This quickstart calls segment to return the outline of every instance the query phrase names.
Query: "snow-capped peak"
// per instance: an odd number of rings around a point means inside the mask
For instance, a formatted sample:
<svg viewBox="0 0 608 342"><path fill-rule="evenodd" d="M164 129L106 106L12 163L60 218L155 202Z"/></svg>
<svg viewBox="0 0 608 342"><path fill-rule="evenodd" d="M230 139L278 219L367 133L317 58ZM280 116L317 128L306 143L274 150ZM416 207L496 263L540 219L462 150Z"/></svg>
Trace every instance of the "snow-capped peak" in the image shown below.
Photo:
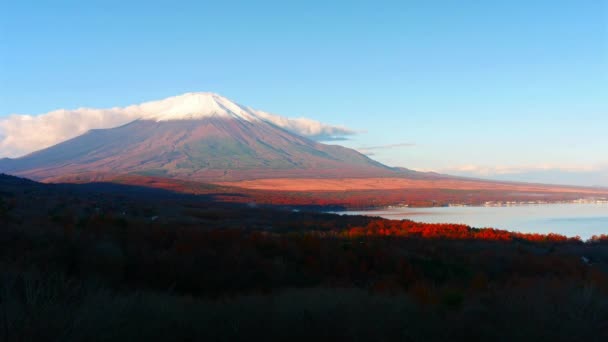
<svg viewBox="0 0 608 342"><path fill-rule="evenodd" d="M161 122L176 120L202 120L206 118L221 118L271 124L300 135L319 140L356 133L347 128L325 124L314 120L303 118L288 118L240 105L218 94L198 92L185 94L129 106L97 109L93 108L60 109L39 115L22 115L16 114L0 119L0 158L5 156L16 157L44 148L75 137L92 129L103 129L117 127L139 119Z"/></svg>
<svg viewBox="0 0 608 342"><path fill-rule="evenodd" d="M251 121L258 119L255 111L249 108L240 105L218 94L206 92L195 92L171 97L161 100L148 102L137 105L130 106L124 109L130 112L139 114L142 119L159 121L182 120L198 119L212 117L233 118Z"/></svg>

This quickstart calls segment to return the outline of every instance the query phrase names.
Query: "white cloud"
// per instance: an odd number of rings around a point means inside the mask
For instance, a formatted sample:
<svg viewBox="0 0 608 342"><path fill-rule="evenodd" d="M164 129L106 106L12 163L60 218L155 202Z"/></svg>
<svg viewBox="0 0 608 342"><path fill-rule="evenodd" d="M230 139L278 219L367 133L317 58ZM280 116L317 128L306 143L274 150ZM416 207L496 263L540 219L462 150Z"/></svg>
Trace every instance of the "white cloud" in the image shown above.
<svg viewBox="0 0 608 342"><path fill-rule="evenodd" d="M278 126L301 135L322 141L331 140L339 140L346 135L353 135L355 132L347 128L340 126L333 126L321 123L321 122L305 118L288 118L273 114L261 111L256 111L256 114L260 117Z"/></svg>
<svg viewBox="0 0 608 342"><path fill-rule="evenodd" d="M126 113L119 108L111 109L95 109L81 108L74 110L57 110L37 116L16 114L0 119L0 157L17 157L41 149L45 148L85 133L90 129L115 127L130 122L138 117L134 114Z"/></svg>
<svg viewBox="0 0 608 342"><path fill-rule="evenodd" d="M556 184L594 186L608 186L608 163L600 163L591 165L560 165L550 164L502 166L463 165L440 169L435 171L445 174L470 177L493 179L498 180Z"/></svg>
<svg viewBox="0 0 608 342"><path fill-rule="evenodd" d="M116 127L150 114L163 114L183 107L182 100L189 100L188 106L192 105L192 93L166 99L122 108L99 109L83 108L72 110L61 109L35 116L14 114L4 118L0 118L0 157L18 157L56 144L83 134L89 130ZM254 115L292 132L317 140L333 140L356 133L344 127L328 125L317 121L305 118L292 119L260 111L256 111L233 103L227 104L228 99L222 98L221 108L236 108L245 110ZM218 96L208 93L195 93L197 103L201 101L201 97ZM211 110L206 102L204 110ZM159 111L159 113L151 113L146 111Z"/></svg>
<svg viewBox="0 0 608 342"><path fill-rule="evenodd" d="M533 172L548 171L577 172L586 172L597 171L603 168L599 165L562 165L546 164L530 165L508 166L486 166L469 164L471 165L463 165L442 169L441 172L461 173L465 173L482 176L495 175L516 174Z"/></svg>
<svg viewBox="0 0 608 342"><path fill-rule="evenodd" d="M392 144L380 145L361 147L356 149L361 153L366 154L366 155L371 156L375 155L374 150L383 150L399 148L406 147L413 147L417 145L413 143L396 143Z"/></svg>

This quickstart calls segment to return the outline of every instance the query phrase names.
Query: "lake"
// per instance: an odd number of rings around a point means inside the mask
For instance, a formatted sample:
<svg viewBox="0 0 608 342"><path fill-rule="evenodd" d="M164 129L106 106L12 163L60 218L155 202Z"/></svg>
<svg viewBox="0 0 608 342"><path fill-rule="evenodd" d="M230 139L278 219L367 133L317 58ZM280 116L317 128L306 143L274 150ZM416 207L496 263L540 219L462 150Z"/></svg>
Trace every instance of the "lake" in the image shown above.
<svg viewBox="0 0 608 342"><path fill-rule="evenodd" d="M608 234L608 203L561 203L557 204L518 205L510 206L477 206L417 208L400 207L376 210L335 212L339 214L378 216L390 219L409 219L414 221L430 223L459 223L479 228L488 227L528 233L555 233L570 236L579 236L583 239L588 239L593 235Z"/></svg>

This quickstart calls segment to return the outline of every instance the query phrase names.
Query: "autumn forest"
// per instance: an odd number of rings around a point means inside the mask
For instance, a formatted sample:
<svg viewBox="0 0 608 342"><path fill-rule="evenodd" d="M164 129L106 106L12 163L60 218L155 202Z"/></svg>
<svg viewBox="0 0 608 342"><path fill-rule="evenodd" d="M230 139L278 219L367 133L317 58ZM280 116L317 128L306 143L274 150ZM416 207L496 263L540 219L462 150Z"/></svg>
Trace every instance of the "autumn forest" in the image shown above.
<svg viewBox="0 0 608 342"><path fill-rule="evenodd" d="M252 338L306 340L312 338L405 340L486 339L508 340L561 339L565 336L601 341L605 338L608 308L608 236L595 236L589 241L557 235L527 234L449 224L426 224L361 216L343 216L280 207L219 202L213 198L124 185L45 185L10 176L2 176L0 259L2 283L0 289L0 335L4 341L145 339L150 340L235 340ZM442 330L431 334L440 325Z"/></svg>

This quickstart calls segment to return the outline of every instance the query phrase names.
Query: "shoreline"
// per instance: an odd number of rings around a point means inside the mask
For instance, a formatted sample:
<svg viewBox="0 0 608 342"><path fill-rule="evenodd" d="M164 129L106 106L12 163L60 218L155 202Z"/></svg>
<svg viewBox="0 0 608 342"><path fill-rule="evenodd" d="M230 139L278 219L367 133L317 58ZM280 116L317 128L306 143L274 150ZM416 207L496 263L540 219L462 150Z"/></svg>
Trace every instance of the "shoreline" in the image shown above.
<svg viewBox="0 0 608 342"><path fill-rule="evenodd" d="M391 206L367 210L355 210L335 211L330 213L338 215L357 215L371 217L379 217L390 220L408 220L420 223L435 224L460 224L475 228L485 228L489 227L512 232L545 234L554 233L570 237L580 237L584 240L588 240L595 235L602 235L608 233L608 201L603 200L583 200L552 202L530 202L504 203L500 205L494 202L489 205L462 205L426 207Z"/></svg>
<svg viewBox="0 0 608 342"><path fill-rule="evenodd" d="M459 207L507 207L530 206L564 204L608 204L608 199L603 198L597 199L590 199L580 198L582 199L570 200L542 201L543 200L535 201L487 201L480 204L450 203L443 205L421 206L417 205L413 206L407 204L401 205L375 206L360 208L347 208L339 212L368 211L405 208L418 209L440 208ZM326 211L329 213L340 213L337 211Z"/></svg>

